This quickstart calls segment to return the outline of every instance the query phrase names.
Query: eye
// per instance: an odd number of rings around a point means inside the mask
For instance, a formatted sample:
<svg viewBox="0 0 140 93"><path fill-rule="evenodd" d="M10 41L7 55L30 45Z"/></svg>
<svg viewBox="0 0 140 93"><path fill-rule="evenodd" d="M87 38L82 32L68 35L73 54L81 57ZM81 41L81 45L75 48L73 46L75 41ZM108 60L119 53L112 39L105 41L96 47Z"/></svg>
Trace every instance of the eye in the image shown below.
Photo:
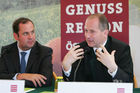
<svg viewBox="0 0 140 93"><path fill-rule="evenodd" d="M31 34L34 34L35 32L36 31L32 31Z"/></svg>
<svg viewBox="0 0 140 93"><path fill-rule="evenodd" d="M92 30L89 32L94 33L96 32Z"/></svg>
<svg viewBox="0 0 140 93"><path fill-rule="evenodd" d="M29 34L26 32L24 32L23 35L26 36Z"/></svg>
<svg viewBox="0 0 140 93"><path fill-rule="evenodd" d="M85 28L85 32L88 32L87 28L86 30Z"/></svg>

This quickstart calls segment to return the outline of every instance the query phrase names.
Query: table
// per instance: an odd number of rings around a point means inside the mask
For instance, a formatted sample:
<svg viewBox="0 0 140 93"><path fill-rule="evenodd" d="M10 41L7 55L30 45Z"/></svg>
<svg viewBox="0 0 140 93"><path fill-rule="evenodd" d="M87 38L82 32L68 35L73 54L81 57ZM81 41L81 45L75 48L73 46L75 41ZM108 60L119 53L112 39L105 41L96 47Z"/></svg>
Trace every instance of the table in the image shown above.
<svg viewBox="0 0 140 93"><path fill-rule="evenodd" d="M54 93L54 88L55 82L54 77L52 81L54 82L52 82L52 86L48 87L34 88L36 89L30 92L27 93ZM133 91L133 93L140 93L140 88L134 88Z"/></svg>
<svg viewBox="0 0 140 93"><path fill-rule="evenodd" d="M27 93L49 93L49 92L53 93L54 91L55 81L53 77L53 80L51 81L53 81L51 86L50 87L46 87L34 88L36 89L30 92Z"/></svg>
<svg viewBox="0 0 140 93"><path fill-rule="evenodd" d="M30 92L27 93L54 93L54 87L49 87L45 88L47 87L43 87L41 88L37 88L34 90Z"/></svg>
<svg viewBox="0 0 140 93"><path fill-rule="evenodd" d="M140 88L134 88L133 91L133 93L140 93Z"/></svg>

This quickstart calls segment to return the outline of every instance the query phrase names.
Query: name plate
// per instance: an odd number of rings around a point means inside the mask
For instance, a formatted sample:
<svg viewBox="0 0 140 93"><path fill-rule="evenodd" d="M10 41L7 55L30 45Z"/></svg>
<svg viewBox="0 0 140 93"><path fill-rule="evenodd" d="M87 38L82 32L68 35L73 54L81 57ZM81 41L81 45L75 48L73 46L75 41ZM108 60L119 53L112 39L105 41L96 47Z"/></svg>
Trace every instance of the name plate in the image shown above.
<svg viewBox="0 0 140 93"><path fill-rule="evenodd" d="M24 90L24 80L0 80L0 93L25 93Z"/></svg>
<svg viewBox="0 0 140 93"><path fill-rule="evenodd" d="M131 83L107 83L109 82L104 83L88 82L58 82L58 93L133 93L133 84Z"/></svg>

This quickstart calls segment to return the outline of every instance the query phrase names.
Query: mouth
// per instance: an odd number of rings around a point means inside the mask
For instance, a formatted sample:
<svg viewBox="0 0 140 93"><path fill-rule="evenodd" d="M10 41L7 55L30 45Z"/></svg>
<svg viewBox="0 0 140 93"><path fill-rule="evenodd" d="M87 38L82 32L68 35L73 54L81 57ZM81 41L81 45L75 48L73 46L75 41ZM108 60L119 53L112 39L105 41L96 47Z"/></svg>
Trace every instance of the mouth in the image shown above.
<svg viewBox="0 0 140 93"><path fill-rule="evenodd" d="M87 39L87 42L91 43L95 43L93 42L95 41Z"/></svg>
<svg viewBox="0 0 140 93"><path fill-rule="evenodd" d="M28 45L29 43L30 45L34 44L34 43L33 39L32 41L28 41Z"/></svg>
<svg viewBox="0 0 140 93"><path fill-rule="evenodd" d="M93 47L96 45L94 41L92 40L86 40L88 44L88 46Z"/></svg>

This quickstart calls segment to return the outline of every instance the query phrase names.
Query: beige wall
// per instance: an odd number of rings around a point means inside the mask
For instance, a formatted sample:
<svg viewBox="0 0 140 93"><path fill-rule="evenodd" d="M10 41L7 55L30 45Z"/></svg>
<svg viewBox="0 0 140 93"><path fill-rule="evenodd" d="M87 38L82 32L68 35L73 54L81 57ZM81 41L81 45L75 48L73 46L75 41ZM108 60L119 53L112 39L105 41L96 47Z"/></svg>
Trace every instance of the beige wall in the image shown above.
<svg viewBox="0 0 140 93"><path fill-rule="evenodd" d="M129 28L130 28L129 31L129 35L130 39L129 37L130 40L131 52L134 64L134 73L136 77L138 83L138 87L140 87L140 71L139 73L140 67L140 53L139 55L140 51L140 27L135 25L130 25Z"/></svg>
<svg viewBox="0 0 140 93"><path fill-rule="evenodd" d="M133 60L134 66L134 73L136 77L138 83L138 87L140 87L140 71L139 73L140 69L140 53L139 55L140 51L140 0L129 0L129 41L130 41L129 43L131 47L131 52Z"/></svg>

